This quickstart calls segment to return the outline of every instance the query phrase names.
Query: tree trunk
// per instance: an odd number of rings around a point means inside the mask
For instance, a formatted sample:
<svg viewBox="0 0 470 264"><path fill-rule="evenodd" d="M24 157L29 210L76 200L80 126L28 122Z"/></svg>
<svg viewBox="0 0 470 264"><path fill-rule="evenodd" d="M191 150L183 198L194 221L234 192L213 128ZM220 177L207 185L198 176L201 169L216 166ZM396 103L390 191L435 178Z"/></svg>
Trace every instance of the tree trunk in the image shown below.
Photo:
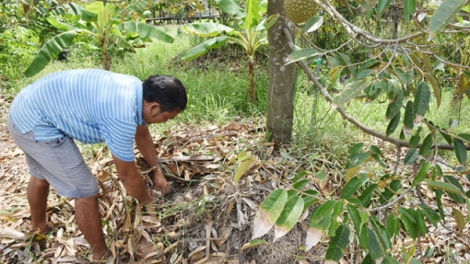
<svg viewBox="0 0 470 264"><path fill-rule="evenodd" d="M277 144L290 143L292 138L292 132L294 108L293 103L295 83L295 64L285 65L287 56L291 53L286 36L283 29L287 28L290 33L292 39L294 39L294 26L284 17L286 17L283 5L283 0L268 0L268 16L278 14L280 15L277 21L268 31L269 55L269 63L268 67L269 75L267 125L267 140Z"/></svg>
<svg viewBox="0 0 470 264"><path fill-rule="evenodd" d="M249 65L249 88L248 92L249 96L249 99L251 103L256 103L256 93L255 89L254 70L254 61L253 56L249 56L248 67Z"/></svg>

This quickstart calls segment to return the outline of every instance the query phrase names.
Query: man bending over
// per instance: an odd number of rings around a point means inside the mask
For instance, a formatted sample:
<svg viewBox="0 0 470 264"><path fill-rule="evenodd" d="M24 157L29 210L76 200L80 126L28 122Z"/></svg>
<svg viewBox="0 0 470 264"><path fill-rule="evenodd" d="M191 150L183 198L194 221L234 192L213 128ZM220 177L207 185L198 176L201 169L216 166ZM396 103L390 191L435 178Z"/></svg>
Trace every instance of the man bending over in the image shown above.
<svg viewBox="0 0 470 264"><path fill-rule="evenodd" d="M97 181L84 161L74 141L75 140L88 144L104 142L110 151L117 169L118 176L129 194L144 205L152 203L154 198L146 187L134 161L134 142L148 164L154 168L154 185L165 194L168 188L168 184L161 170L148 125L155 123L162 123L174 118L186 108L187 98L185 87L178 79L163 75L150 76L143 82L132 76L94 69L81 69L64 71L51 74L26 87L19 93L11 104L8 119L8 128L11 136L19 147L24 151L31 175L27 190L27 196L31 211L31 225L34 230L38 229L45 234L50 229L46 219L47 198L50 184L58 195L75 199L75 208L77 225L90 245L94 261L108 257L108 249L105 243L97 200L99 190Z"/></svg>

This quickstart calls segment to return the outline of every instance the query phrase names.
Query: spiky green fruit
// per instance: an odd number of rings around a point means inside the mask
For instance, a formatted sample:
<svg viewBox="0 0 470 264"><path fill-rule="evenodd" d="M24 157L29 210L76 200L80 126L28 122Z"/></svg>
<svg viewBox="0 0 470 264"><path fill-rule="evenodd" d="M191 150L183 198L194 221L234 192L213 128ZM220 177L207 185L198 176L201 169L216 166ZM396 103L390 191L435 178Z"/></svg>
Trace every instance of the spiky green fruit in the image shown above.
<svg viewBox="0 0 470 264"><path fill-rule="evenodd" d="M287 17L293 22L296 23L301 23L305 22L315 15L315 14L317 10L315 2L312 0L285 0L284 3L284 8L286 12Z"/></svg>

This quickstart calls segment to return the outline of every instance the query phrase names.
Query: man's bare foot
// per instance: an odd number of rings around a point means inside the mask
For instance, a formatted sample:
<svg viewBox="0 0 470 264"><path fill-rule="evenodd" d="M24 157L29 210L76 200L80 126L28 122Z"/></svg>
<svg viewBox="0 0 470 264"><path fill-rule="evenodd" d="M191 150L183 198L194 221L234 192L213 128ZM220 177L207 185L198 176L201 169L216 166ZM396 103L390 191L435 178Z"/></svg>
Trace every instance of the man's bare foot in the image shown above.
<svg viewBox="0 0 470 264"><path fill-rule="evenodd" d="M47 224L43 224L45 225L35 226L33 226L32 229L33 232L35 232L39 233L43 235L47 235L49 233L53 231L53 228Z"/></svg>
<svg viewBox="0 0 470 264"><path fill-rule="evenodd" d="M103 254L104 253L100 253L102 254L94 252L93 253L92 259L94 263L106 263L109 261L107 260L112 260L113 256L113 254L108 250Z"/></svg>

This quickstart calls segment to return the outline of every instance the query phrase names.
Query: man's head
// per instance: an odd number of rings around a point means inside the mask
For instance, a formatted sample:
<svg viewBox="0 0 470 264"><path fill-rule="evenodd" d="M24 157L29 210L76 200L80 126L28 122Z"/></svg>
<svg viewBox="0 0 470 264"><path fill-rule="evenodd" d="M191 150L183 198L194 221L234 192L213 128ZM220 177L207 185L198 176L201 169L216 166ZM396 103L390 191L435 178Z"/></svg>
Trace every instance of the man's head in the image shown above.
<svg viewBox="0 0 470 264"><path fill-rule="evenodd" d="M155 75L147 78L143 83L143 119L147 124L164 122L175 117L186 108L187 102L187 96L185 88L181 82L181 81L173 77L165 75Z"/></svg>

